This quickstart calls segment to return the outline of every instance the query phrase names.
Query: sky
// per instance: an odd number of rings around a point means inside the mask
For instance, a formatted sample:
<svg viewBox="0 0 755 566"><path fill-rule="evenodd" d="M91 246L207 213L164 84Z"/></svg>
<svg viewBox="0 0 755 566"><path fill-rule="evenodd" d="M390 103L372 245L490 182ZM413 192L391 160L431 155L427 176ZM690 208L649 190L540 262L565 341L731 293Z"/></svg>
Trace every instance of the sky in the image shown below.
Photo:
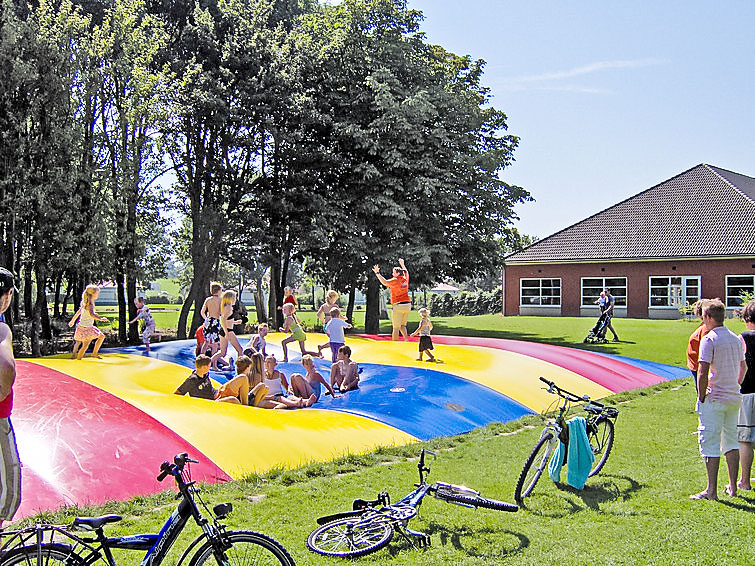
<svg viewBox="0 0 755 566"><path fill-rule="evenodd" d="M455 53L487 61L483 83L491 89L491 104L508 115L509 133L521 137L514 163L501 174L504 181L526 188L537 201L516 206L519 220L514 223L521 233L542 238L704 162L755 178L755 35L751 32L755 16L755 2L748 0L714 2L695 0L677 1L585 2L466 0L409 0L409 8L424 12L423 30L429 41Z"/></svg>

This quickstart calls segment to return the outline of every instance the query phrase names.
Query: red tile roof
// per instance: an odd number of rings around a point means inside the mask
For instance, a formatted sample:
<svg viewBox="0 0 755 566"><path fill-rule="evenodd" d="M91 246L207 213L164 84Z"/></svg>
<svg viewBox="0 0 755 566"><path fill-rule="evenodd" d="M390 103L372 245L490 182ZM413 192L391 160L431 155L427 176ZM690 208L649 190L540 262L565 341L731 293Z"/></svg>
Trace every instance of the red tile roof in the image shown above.
<svg viewBox="0 0 755 566"><path fill-rule="evenodd" d="M562 262L600 260L735 257L755 257L755 178L750 177L705 164L701 164L672 178L571 226L505 258L505 264Z"/></svg>

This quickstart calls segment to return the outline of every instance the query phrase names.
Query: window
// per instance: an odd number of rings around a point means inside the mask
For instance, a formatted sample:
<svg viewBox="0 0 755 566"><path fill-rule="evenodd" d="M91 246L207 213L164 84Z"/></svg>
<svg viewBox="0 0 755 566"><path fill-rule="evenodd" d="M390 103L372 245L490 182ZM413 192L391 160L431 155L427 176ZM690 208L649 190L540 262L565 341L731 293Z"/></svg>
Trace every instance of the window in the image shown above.
<svg viewBox="0 0 755 566"><path fill-rule="evenodd" d="M520 279L520 306L533 306L537 305L550 306L561 306L561 279Z"/></svg>
<svg viewBox="0 0 755 566"><path fill-rule="evenodd" d="M686 304L692 304L700 299L700 276L693 276L689 277L650 277L650 294L649 307L664 307L677 308Z"/></svg>
<svg viewBox="0 0 755 566"><path fill-rule="evenodd" d="M608 288L615 300L615 307L627 307L627 277L613 277L611 278L582 278L581 283L582 291L581 306L594 306L599 298L601 292L604 288Z"/></svg>
<svg viewBox="0 0 755 566"><path fill-rule="evenodd" d="M746 275L744 276L726 276L726 307L738 307L742 306L741 293L755 293L755 276L751 275Z"/></svg>

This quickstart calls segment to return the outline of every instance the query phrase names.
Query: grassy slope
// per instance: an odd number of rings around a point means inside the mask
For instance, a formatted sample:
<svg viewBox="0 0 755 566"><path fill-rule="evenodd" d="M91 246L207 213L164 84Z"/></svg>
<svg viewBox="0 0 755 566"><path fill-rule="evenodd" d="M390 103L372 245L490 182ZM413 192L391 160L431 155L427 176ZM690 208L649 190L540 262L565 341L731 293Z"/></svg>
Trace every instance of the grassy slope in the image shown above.
<svg viewBox="0 0 755 566"><path fill-rule="evenodd" d="M602 474L588 481L585 491L557 487L545 477L538 486L526 509L514 515L486 510L475 511L427 499L420 516L410 526L432 534L433 547L414 551L398 536L388 548L363 561L388 565L588 564L751 564L755 559L751 536L755 498L750 492L734 500L723 495L723 472L720 481L721 502L690 502L686 496L704 487L704 474L695 436L694 390L689 379L612 397L620 408L614 450ZM228 522L234 527L262 530L284 543L299 564L332 564L338 561L309 553L304 543L318 515L348 509L354 497L373 497L378 490L387 489L395 500L409 491L417 473L414 459L420 446L408 446L297 469L206 488L205 498L213 502L233 501L235 509ZM473 486L489 497L510 501L520 468L539 434L540 421L534 416L515 423L493 425L466 435L435 440L426 445L440 453L430 478ZM504 319L492 317L437 319L436 324L451 333L515 337L520 328L525 339L580 345L588 319ZM623 354L681 364L686 337L695 325L678 321L666 322L619 320L616 329L627 342L607 345ZM110 533L156 531L174 504L170 492L102 508L69 510L54 517L61 521L77 513L118 512L128 517ZM124 562L138 564L136 552Z"/></svg>

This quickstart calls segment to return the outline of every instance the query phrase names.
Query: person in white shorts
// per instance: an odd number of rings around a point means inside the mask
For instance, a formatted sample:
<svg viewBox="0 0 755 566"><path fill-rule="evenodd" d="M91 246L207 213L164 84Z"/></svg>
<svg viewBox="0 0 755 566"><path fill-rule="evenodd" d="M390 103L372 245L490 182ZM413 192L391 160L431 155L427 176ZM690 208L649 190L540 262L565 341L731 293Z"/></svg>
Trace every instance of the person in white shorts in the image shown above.
<svg viewBox="0 0 755 566"><path fill-rule="evenodd" d="M696 409L699 417L699 448L706 466L707 484L705 491L689 496L693 500L708 499L717 499L717 479L721 453L725 454L729 478L729 482L725 489L726 493L732 497L736 495L739 463L739 446L737 438L737 419L741 402L740 386L746 370L743 348L739 337L724 326L725 307L719 298L705 302L703 306L703 322L710 331L701 339L698 372L698 396Z"/></svg>

